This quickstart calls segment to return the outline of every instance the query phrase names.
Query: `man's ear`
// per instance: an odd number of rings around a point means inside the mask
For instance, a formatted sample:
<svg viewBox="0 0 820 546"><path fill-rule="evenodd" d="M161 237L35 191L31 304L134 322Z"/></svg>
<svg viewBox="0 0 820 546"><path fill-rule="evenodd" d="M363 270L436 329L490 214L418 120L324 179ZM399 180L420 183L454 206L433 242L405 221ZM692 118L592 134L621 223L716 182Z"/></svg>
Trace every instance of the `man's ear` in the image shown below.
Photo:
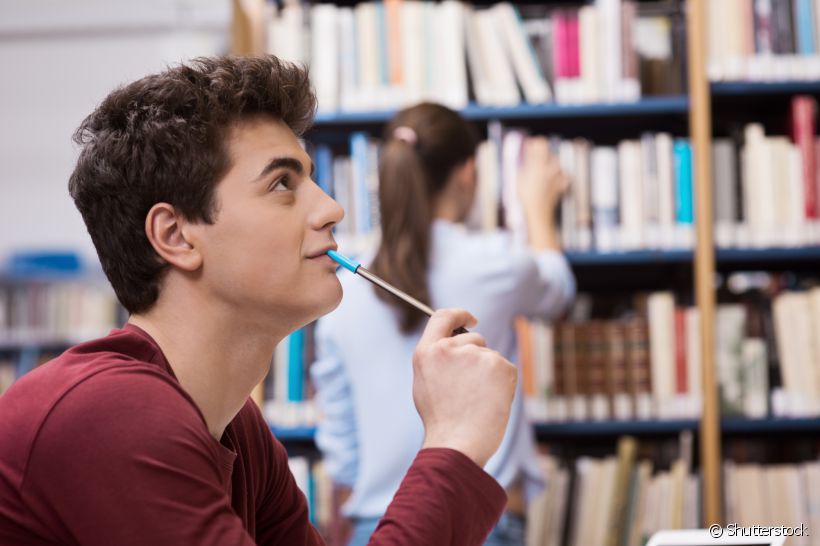
<svg viewBox="0 0 820 546"><path fill-rule="evenodd" d="M186 271L194 271L200 268L202 264L202 254L185 238L185 227L188 223L169 203L155 203L146 215L145 226L145 231L150 243L162 259L174 266Z"/></svg>

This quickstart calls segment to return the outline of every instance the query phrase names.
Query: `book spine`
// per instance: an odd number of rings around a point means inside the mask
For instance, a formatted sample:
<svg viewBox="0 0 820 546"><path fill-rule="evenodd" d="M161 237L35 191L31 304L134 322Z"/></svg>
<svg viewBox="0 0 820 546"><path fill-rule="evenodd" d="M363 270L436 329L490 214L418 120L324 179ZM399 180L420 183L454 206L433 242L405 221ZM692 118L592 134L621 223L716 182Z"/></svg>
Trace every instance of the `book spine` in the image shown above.
<svg viewBox="0 0 820 546"><path fill-rule="evenodd" d="M814 98L809 96L799 96L792 99L791 110L792 139L798 148L802 159L802 169L805 210L805 218L814 219L818 218L817 201L817 161L815 151L815 140L817 104Z"/></svg>

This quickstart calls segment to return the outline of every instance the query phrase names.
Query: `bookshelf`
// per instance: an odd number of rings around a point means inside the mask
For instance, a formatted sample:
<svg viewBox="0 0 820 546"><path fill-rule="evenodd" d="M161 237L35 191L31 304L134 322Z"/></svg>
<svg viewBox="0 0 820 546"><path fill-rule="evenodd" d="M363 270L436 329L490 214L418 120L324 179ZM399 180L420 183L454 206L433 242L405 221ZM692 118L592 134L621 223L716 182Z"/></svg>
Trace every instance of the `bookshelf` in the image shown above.
<svg viewBox="0 0 820 546"><path fill-rule="evenodd" d="M460 111L462 117L474 121L506 120L504 121L580 118L603 118L652 115L680 115L688 113L689 105L687 96L645 97L638 101L629 103L571 105L542 104L538 105L525 104L512 107L488 107L471 104ZM330 126L385 124L395 115L396 111L390 110L360 112L320 113L315 119L315 127L320 129Z"/></svg>
<svg viewBox="0 0 820 546"><path fill-rule="evenodd" d="M717 297L715 286L716 275L750 270L815 272L820 262L820 243L776 247L767 245L722 247L715 242L715 199L713 195L712 145L740 120L774 123L774 134L783 134L783 119L769 119L766 109L775 104L786 109L791 96L800 94L820 96L820 79L805 81L709 81L708 20L713 6L706 0L682 0L670 3L681 6L687 32L685 46L687 85L684 93L645 97L629 102L594 102L583 104L527 104L505 107L487 107L472 101L459 110L463 116L490 132L494 125L515 124L539 133L549 133L556 128L568 128L568 136L600 135L601 141L608 145L627 135L633 136L655 126L678 136L688 135L695 161L693 175L695 202L694 235L692 248L625 250L608 252L571 250L566 253L582 284L588 277L599 289L616 277L633 276L638 283L655 282L687 283L700 316L699 349L702 371L703 403L702 418L646 421L598 421L542 423L536 425L538 440L558 442L589 438L612 438L629 435L647 438L679 435L683 431L694 431L698 434L699 464L703 479L702 500L704 525L724 522L722 509L721 448L725 439L754 435L773 437L820 432L820 418L779 418L745 419L721 417L716 358ZM376 135L397 110L391 108L380 110L322 112L316 117L313 136L341 145L354 130ZM310 443L315 431L311 427L291 429L273 429L282 440ZM237 20L254 30L240 41L261 43L258 36L259 21L253 22L254 10L240 10ZM525 3L521 6L571 4L546 1ZM341 6L354 6L356 1L333 2ZM236 52L260 51L265 48L240 49ZM477 0L476 5L487 6L487 0Z"/></svg>
<svg viewBox="0 0 820 546"><path fill-rule="evenodd" d="M536 436L541 441L568 441L577 439L600 438L616 438L621 436L650 437L675 436L684 431L697 431L700 423L695 419L671 419L669 420L598 421L550 423L539 423L535 425ZM766 418L762 419L722 418L721 423L721 434L726 437L752 435L772 437L797 434L820 434L820 418ZM281 427L271 426L272 431L280 441L312 444L315 440L316 428L307 426L301 427Z"/></svg>

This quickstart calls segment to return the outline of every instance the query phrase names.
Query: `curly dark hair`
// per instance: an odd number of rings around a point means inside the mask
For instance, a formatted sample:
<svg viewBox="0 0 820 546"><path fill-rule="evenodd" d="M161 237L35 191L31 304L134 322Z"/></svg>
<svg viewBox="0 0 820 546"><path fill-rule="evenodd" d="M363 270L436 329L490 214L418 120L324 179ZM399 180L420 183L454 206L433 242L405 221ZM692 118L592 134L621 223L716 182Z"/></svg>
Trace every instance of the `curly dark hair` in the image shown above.
<svg viewBox="0 0 820 546"><path fill-rule="evenodd" d="M216 210L214 187L231 167L227 139L231 125L253 116L266 115L282 121L299 137L311 126L317 102L306 69L269 55L254 57L228 56L196 59L116 89L83 121L72 138L82 148L69 184L69 192L82 216L96 249L104 271L122 305L132 314L148 310L158 298L161 273L169 266L154 250L145 233L144 222L148 212L157 202L168 202L188 220L213 223Z"/></svg>

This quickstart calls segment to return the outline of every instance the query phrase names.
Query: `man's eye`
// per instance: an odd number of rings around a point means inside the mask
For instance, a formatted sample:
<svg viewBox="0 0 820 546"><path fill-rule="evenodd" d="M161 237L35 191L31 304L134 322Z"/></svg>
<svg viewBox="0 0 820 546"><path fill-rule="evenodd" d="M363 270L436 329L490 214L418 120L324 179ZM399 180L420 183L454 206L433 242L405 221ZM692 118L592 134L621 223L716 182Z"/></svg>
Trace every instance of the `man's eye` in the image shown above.
<svg viewBox="0 0 820 546"><path fill-rule="evenodd" d="M291 189L291 183L289 175L284 175L274 180L269 189L269 191L287 191Z"/></svg>

